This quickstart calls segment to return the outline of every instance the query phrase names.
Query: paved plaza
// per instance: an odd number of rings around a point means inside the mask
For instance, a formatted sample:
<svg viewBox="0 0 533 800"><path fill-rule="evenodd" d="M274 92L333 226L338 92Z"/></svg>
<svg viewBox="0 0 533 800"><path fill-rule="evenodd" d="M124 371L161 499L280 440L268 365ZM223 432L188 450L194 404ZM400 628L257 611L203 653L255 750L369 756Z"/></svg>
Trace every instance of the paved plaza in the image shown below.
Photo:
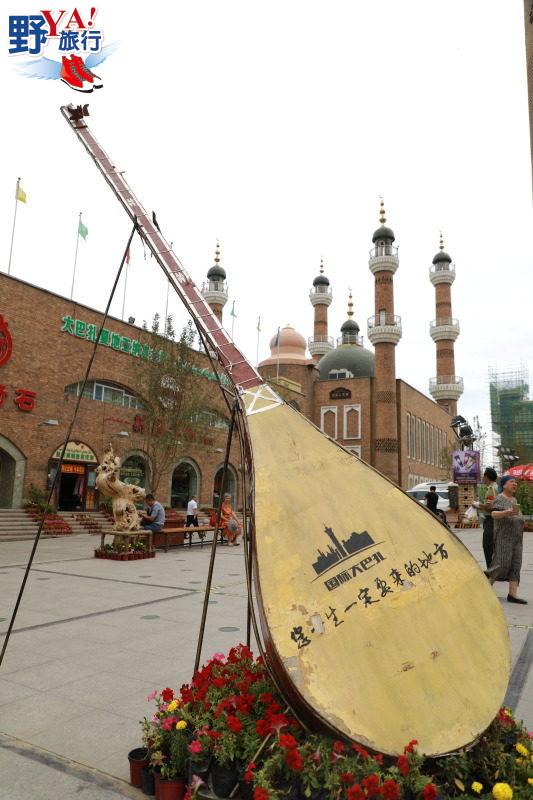
<svg viewBox="0 0 533 800"><path fill-rule="evenodd" d="M89 800L144 797L129 786L128 751L139 744L139 720L152 709L145 698L154 688L177 687L190 679L193 668L210 548L186 547L158 553L155 559L121 562L93 558L96 537L80 536L41 540L0 674L0 800L19 800L31 798L68 798L80 795ZM220 548L217 553L202 659L217 651L225 651L246 638L246 593L244 575L243 548ZM496 584L509 627L514 668L506 700L532 730L533 726L533 680L529 669L533 652L533 533L525 534L521 594L530 601L528 607L506 603L507 584ZM32 541L0 542L0 631L4 634L15 602ZM457 531L481 564L481 530Z"/></svg>

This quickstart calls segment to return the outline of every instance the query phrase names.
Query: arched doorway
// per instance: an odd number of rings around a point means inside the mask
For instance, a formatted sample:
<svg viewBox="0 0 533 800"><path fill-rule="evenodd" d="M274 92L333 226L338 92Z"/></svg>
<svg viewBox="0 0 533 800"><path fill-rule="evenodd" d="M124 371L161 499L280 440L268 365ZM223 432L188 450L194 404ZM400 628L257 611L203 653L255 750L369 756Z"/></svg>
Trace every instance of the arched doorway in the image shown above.
<svg viewBox="0 0 533 800"><path fill-rule="evenodd" d="M147 489L148 485L148 468L146 456L141 453L132 453L124 459L121 466L120 473L120 478L126 483L132 484Z"/></svg>
<svg viewBox="0 0 533 800"><path fill-rule="evenodd" d="M213 490L213 507L216 508L220 501L220 497L222 492L231 494L232 504L235 509L238 500L237 493L238 484L236 471L232 466L228 464L225 485L223 488L222 485L223 465L218 468L215 474Z"/></svg>
<svg viewBox="0 0 533 800"><path fill-rule="evenodd" d="M91 448L83 442L75 441L68 441L66 448L59 478L56 483L55 496L55 503L58 509L64 511L73 511L78 510L87 511L96 510L98 506L98 493L96 489L96 468L98 464L97 456ZM54 452L49 462L48 477L48 486L51 487L57 471L59 459L63 450L63 443Z"/></svg>
<svg viewBox="0 0 533 800"><path fill-rule="evenodd" d="M26 459L22 452L11 442L0 434L0 508L19 508L22 504L22 495L23 489Z"/></svg>
<svg viewBox="0 0 533 800"><path fill-rule="evenodd" d="M173 472L171 482L171 508L186 508L188 502L193 495L199 496L199 470L195 463L189 459L182 459L176 466Z"/></svg>

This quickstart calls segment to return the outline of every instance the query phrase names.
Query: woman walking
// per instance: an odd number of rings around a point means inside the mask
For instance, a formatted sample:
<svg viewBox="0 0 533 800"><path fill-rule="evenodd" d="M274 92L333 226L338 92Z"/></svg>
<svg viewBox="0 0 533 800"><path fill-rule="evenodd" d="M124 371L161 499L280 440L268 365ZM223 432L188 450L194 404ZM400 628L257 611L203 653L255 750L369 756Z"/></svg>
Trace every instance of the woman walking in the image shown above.
<svg viewBox="0 0 533 800"><path fill-rule="evenodd" d="M510 476L504 476L501 480L502 492L494 498L491 515L494 521L494 551L490 569L486 571L492 585L495 581L509 581L509 592L506 600L512 603L527 604L527 601L517 596L522 560L523 518L515 496L517 488L517 481Z"/></svg>

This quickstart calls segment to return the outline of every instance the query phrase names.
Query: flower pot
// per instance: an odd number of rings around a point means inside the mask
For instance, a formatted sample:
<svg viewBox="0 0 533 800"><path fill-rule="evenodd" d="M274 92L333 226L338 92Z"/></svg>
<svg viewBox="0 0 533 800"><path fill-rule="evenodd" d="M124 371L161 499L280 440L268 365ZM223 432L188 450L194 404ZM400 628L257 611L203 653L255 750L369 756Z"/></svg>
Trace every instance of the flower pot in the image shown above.
<svg viewBox="0 0 533 800"><path fill-rule="evenodd" d="M211 761L208 757L201 760L195 761L193 760L189 761L188 770L188 784L192 783L193 776L198 776L206 785L208 780Z"/></svg>
<svg viewBox="0 0 533 800"><path fill-rule="evenodd" d="M130 768L130 784L140 789L142 784L141 781L141 769L149 763L149 754L147 748L137 748L129 752L128 757Z"/></svg>
<svg viewBox="0 0 533 800"><path fill-rule="evenodd" d="M239 780L239 789L238 793L241 800L252 800L254 794L254 790L253 781L246 782L242 776Z"/></svg>
<svg viewBox="0 0 533 800"><path fill-rule="evenodd" d="M160 767L156 767L155 769L154 767L154 780L155 796L155 800L160 800L160 797L159 786L161 778Z"/></svg>
<svg viewBox="0 0 533 800"><path fill-rule="evenodd" d="M154 796L155 792L155 784L154 773L152 769L148 766L144 766L141 770L141 786L143 793L150 796Z"/></svg>
<svg viewBox="0 0 533 800"><path fill-rule="evenodd" d="M158 796L159 800L182 800L185 793L185 782L184 778L179 778L168 780L159 777L158 788Z"/></svg>
<svg viewBox="0 0 533 800"><path fill-rule="evenodd" d="M238 773L235 766L230 767L222 766L215 762L211 768L211 780L213 791L219 798L228 798L233 788L238 781Z"/></svg>

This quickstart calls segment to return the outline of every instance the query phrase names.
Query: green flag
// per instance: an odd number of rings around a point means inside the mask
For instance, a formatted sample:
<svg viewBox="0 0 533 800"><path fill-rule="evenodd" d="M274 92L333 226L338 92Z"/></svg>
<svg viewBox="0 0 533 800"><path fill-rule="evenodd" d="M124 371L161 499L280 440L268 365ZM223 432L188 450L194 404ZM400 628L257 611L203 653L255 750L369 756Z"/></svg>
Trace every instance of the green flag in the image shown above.
<svg viewBox="0 0 533 800"><path fill-rule="evenodd" d="M83 223L80 218L79 222L78 235L82 237L85 241L88 234L88 229Z"/></svg>

